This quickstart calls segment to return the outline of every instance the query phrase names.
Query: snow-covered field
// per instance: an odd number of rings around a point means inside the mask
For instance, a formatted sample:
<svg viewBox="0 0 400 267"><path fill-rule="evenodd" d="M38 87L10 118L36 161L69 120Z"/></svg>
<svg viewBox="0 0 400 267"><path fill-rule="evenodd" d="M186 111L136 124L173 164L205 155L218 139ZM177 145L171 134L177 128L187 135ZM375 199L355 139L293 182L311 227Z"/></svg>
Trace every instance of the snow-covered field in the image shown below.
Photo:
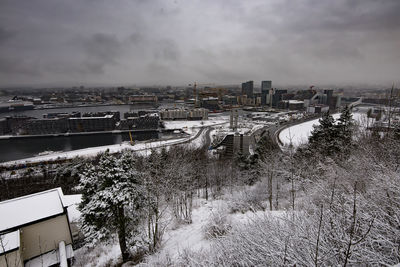
<svg viewBox="0 0 400 267"><path fill-rule="evenodd" d="M279 137L281 141L284 145L289 145L291 140L294 147L297 147L302 144L307 143L309 137L313 128L313 125L319 125L319 119L309 121L299 124L286 128L280 132ZM353 113L353 119L357 122L362 126L366 126L366 114L362 113ZM339 118L341 114L337 113L338 114L332 114L335 120Z"/></svg>

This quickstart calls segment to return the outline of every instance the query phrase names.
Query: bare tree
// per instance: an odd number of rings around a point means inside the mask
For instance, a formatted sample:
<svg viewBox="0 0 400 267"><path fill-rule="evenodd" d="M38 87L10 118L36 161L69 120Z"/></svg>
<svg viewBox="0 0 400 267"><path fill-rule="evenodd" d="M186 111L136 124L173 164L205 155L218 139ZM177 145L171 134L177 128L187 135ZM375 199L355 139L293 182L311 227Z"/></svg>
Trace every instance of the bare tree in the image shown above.
<svg viewBox="0 0 400 267"><path fill-rule="evenodd" d="M8 242L6 243L3 237L3 235L0 235L0 245L3 253L4 253L3 257L4 255L4 259L5 261L6 267L12 267L9 264L8 260L8 256L6 252L6 247L8 243Z"/></svg>
<svg viewBox="0 0 400 267"><path fill-rule="evenodd" d="M321 228L323 223L323 205L321 205L320 216L318 228L317 240L316 243L315 254L315 258L314 263L316 267L318 266L319 254L319 245L321 232Z"/></svg>

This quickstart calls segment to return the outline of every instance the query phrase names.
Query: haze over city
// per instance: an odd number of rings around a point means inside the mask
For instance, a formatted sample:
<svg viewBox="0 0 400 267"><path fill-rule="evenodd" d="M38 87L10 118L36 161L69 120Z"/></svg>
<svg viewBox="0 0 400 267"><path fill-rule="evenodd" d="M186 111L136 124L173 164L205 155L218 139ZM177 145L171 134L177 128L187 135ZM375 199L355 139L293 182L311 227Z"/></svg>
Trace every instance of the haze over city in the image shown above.
<svg viewBox="0 0 400 267"><path fill-rule="evenodd" d="M100 84L186 85L195 81L225 84L237 84L247 79L260 80L267 78L272 79L279 85L306 85L315 84L352 85L356 84L389 86L399 82L400 42L400 2L396 0L375 1L363 0L316 1L312 0L290 1L210 1L155 0L151 1L58 1L50 0L28 1L13 1L3 0L0 4L0 87L13 86Z"/></svg>

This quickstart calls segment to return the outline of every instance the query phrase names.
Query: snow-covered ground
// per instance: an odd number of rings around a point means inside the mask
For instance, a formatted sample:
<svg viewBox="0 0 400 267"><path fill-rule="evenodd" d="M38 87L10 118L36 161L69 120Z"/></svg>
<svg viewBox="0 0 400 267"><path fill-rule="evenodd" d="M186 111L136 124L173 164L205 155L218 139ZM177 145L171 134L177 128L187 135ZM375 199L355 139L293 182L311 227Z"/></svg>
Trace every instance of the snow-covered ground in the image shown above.
<svg viewBox="0 0 400 267"><path fill-rule="evenodd" d="M181 143L188 140L188 138L182 138L178 139L168 140L163 141L145 142L141 142L134 145L133 146L128 143L124 143L113 145L95 147L83 149L57 153L29 158L2 163L1 165L15 165L29 163L61 159L69 159L77 157L92 157L107 150L111 153L115 153L127 149L138 151L144 151L147 149L155 148L177 144Z"/></svg>
<svg viewBox="0 0 400 267"><path fill-rule="evenodd" d="M314 120L309 121L299 124L286 128L280 132L279 138L284 145L290 145L291 140L294 147L297 147L302 144L307 143L309 137L313 128L313 125L319 125L319 118ZM362 126L366 126L367 119L366 114L362 113L353 113L353 119L357 122ZM338 113L333 115L335 120L339 118L340 114Z"/></svg>
<svg viewBox="0 0 400 267"><path fill-rule="evenodd" d="M205 228L210 221L213 215L227 208L228 200L223 199L206 201L205 199L195 199L192 214L192 224L183 224L173 225L172 220L165 232L162 239L162 246L158 252L146 257L146 262L159 262L167 258L175 259L187 250L200 252L200 251L209 249L214 240L206 237ZM77 257L81 260L76 266L81 266L82 260L91 263L82 265L85 266L98 267L109 266L108 263L117 263L120 256L120 251L117 240L114 240L107 244L98 244L94 250L83 247L74 252ZM249 211L245 213L236 213L228 214L228 221L232 226L244 224L254 221L258 217L266 216L285 217L286 211L270 211L266 210L253 212ZM66 195L63 199L64 202L76 205L78 205L80 200L80 195ZM71 218L73 214L68 213Z"/></svg>
<svg viewBox="0 0 400 267"><path fill-rule="evenodd" d="M187 129L195 127L200 127L217 125L223 123L225 123L229 121L229 116L214 116L216 117L211 117L210 116L208 120L195 120L191 121L185 120L165 121L164 122L165 128L168 129L183 129L187 128Z"/></svg>
<svg viewBox="0 0 400 267"><path fill-rule="evenodd" d="M203 249L208 248L210 244L209 240L205 239L205 235L203 231L203 228L207 223L212 211L218 206L217 201L213 201L207 202L204 200L199 200L198 207L193 210L192 217L193 224L181 225L176 229L169 229L163 237L163 245L161 250L156 254L151 257L162 257L166 255L172 258L176 257L186 249L190 249L196 251Z"/></svg>
<svg viewBox="0 0 400 267"><path fill-rule="evenodd" d="M162 248L155 254L149 256L146 260L148 262L160 262L160 260L168 258L175 259L187 250L194 252L205 251L210 248L214 240L206 238L205 228L210 221L213 214L220 212L226 208L227 200L219 200L205 201L204 199L200 199L197 207L194 208L192 217L193 221L192 224L186 225L182 225L176 229L168 229L164 235ZM232 226L237 226L248 223L255 220L257 217L261 218L265 216L285 217L286 211L259 211L253 212L249 211L245 213L237 213L227 214L227 221Z"/></svg>

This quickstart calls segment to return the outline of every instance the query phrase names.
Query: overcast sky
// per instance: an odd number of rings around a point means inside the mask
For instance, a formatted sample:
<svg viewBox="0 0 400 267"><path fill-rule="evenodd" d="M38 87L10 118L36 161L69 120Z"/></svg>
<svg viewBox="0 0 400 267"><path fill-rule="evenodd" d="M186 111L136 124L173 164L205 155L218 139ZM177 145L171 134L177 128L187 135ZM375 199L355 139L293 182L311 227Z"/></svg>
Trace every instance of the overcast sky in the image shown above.
<svg viewBox="0 0 400 267"><path fill-rule="evenodd" d="M285 85L306 84L357 84L361 83L389 85L400 82L400 0L209 0L0 0L0 86L23 84L27 85L48 84L160 84L185 85L192 82L233 84L253 79L257 85L261 80L270 79L275 84Z"/></svg>

